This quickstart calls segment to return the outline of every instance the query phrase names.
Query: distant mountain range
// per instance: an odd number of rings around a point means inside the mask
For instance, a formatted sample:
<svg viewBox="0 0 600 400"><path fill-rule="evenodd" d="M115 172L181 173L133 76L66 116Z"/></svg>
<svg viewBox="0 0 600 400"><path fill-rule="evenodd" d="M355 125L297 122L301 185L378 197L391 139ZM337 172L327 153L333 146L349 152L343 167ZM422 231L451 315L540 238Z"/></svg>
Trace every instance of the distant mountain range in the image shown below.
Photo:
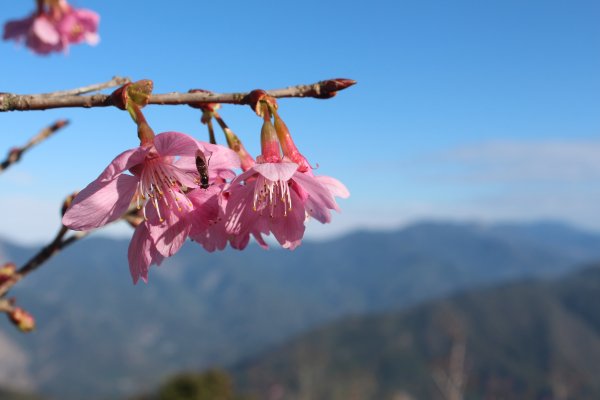
<svg viewBox="0 0 600 400"><path fill-rule="evenodd" d="M347 318L285 343L278 348L243 363L234 369L240 391L255 395L258 399L277 400L418 399L501 399L522 400L600 399L598 368L600 364L600 264L554 282L527 282L507 284L498 288L471 291L415 307L407 311Z"/></svg>
<svg viewBox="0 0 600 400"><path fill-rule="evenodd" d="M400 309L465 289L530 278L552 278L600 258L600 235L552 223L486 226L474 224L422 223L394 232L360 232L327 242L305 244L293 252L274 249L266 252L253 245L244 252L229 251L209 254L190 242L176 256L151 271L149 284L132 285L126 262L127 241L90 238L67 249L17 287L14 292L20 304L36 316L39 330L29 335L18 334L7 322L0 326L0 382L16 383L62 399L111 398L152 388L164 376L185 369L199 369L214 365L230 365L317 326L345 316ZM3 259L21 262L36 251L2 242L0 250Z"/></svg>
<svg viewBox="0 0 600 400"><path fill-rule="evenodd" d="M0 400L42 400L42 398L35 395L26 394L9 390L6 390L0 389Z"/></svg>

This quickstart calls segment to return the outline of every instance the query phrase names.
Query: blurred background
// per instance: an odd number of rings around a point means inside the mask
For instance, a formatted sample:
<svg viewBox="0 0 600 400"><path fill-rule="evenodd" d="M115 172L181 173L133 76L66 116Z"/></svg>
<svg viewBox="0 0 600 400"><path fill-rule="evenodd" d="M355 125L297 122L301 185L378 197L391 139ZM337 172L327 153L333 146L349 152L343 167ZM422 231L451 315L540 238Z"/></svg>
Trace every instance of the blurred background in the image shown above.
<svg viewBox="0 0 600 400"><path fill-rule="evenodd" d="M156 93L202 88L218 92L270 89L340 77L358 80L358 84L330 100L280 99L280 111L300 149L320 173L343 181L352 193L328 226L309 222L305 243L295 251L249 249L209 254L192 243L151 273L149 284L131 285L125 252L132 232L125 224L104 229L66 250L14 289L20 304L36 316L37 332L21 335L6 321L0 330L0 398L123 399L586 399L600 398L596 367L600 361L600 113L600 4L593 1L472 1L274 2L172 2L72 0L73 6L93 9L101 15L99 45L71 47L68 55L37 56L13 42L0 42L0 91L15 93L49 92L105 81L116 75L153 80ZM0 261L23 262L54 236L64 196L90 183L117 154L138 144L135 127L126 112L99 108L1 113L0 153L21 144L56 119L69 118L72 124L33 150L0 177ZM144 113L156 132L179 131L206 139L199 112L186 106L149 106ZM220 114L254 155L259 151L260 120L247 107L223 106ZM33 0L2 4L1 21L26 17L34 8Z"/></svg>

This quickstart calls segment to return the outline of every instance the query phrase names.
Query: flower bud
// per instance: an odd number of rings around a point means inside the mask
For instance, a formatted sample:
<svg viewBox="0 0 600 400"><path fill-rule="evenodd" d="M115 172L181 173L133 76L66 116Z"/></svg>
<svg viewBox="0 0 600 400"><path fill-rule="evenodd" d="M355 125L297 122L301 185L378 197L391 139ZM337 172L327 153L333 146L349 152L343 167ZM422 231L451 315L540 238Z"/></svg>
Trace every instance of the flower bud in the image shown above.
<svg viewBox="0 0 600 400"><path fill-rule="evenodd" d="M281 156L278 138L275 128L270 119L265 119L261 131L261 146L262 152L260 162L278 162L281 160Z"/></svg>
<svg viewBox="0 0 600 400"><path fill-rule="evenodd" d="M126 110L128 99L127 88L132 82L128 82L112 92L110 96L113 105L118 108L122 110Z"/></svg>
<svg viewBox="0 0 600 400"><path fill-rule="evenodd" d="M138 127L138 136L142 145L152 143L155 135L153 131L147 122L141 110L148 103L153 87L153 82L150 80L142 80L132 83L127 83L122 86L111 94L111 98L114 105L120 109L127 110Z"/></svg>
<svg viewBox="0 0 600 400"><path fill-rule="evenodd" d="M223 131L224 131L229 148L236 152L240 159L242 171L246 171L252 167L255 163L255 160L245 148L241 141L233 131L227 127L223 127Z"/></svg>
<svg viewBox="0 0 600 400"><path fill-rule="evenodd" d="M316 98L325 99L331 98L335 96L339 90L345 89L357 83L355 80L340 78L336 79L332 79L321 82L320 90L319 94L315 96Z"/></svg>
<svg viewBox="0 0 600 400"><path fill-rule="evenodd" d="M8 156L8 160L12 163L19 161L21 156L23 152L23 149L19 147L14 147L9 150Z"/></svg>
<svg viewBox="0 0 600 400"><path fill-rule="evenodd" d="M265 118L270 116L265 114L271 109L277 109L277 104L275 99L267 94L267 92L263 90L257 89L249 93L245 100L255 112L259 116Z"/></svg>
<svg viewBox="0 0 600 400"><path fill-rule="evenodd" d="M299 165L298 171L305 172L310 169L310 165L304 156L300 153L292 139L290 132L286 125L274 109L274 125L283 151L283 155L295 163Z"/></svg>
<svg viewBox="0 0 600 400"><path fill-rule="evenodd" d="M151 80L145 79L134 82L127 86L126 90L130 101L132 101L141 108L147 105L151 96L153 89L153 81Z"/></svg>
<svg viewBox="0 0 600 400"><path fill-rule="evenodd" d="M63 202L61 209L61 216L65 216L64 215L69 207L70 207L75 197L77 196L78 192L74 192L66 197Z"/></svg>
<svg viewBox="0 0 600 400"><path fill-rule="evenodd" d="M22 332L30 332L34 330L35 326L35 321L33 317L29 313L18 307L16 307L7 314L10 321Z"/></svg>
<svg viewBox="0 0 600 400"><path fill-rule="evenodd" d="M130 82L125 84L111 93L112 104L122 110L130 109L131 102L142 108L148 104L153 88L153 81L149 80L141 80L132 83Z"/></svg>
<svg viewBox="0 0 600 400"><path fill-rule="evenodd" d="M16 266L13 262L8 262L3 265L0 269L0 285L6 282L12 278L15 275L16 271Z"/></svg>

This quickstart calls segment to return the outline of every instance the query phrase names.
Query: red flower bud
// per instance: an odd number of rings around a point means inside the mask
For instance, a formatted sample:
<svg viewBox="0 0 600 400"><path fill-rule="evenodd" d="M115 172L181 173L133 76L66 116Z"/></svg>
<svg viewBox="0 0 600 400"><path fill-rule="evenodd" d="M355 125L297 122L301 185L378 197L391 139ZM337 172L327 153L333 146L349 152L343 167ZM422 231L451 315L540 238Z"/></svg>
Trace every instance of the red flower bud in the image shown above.
<svg viewBox="0 0 600 400"><path fill-rule="evenodd" d="M13 262L9 262L0 267L0 284L2 284L6 282L12 278L15 274L16 270L16 266Z"/></svg>
<svg viewBox="0 0 600 400"><path fill-rule="evenodd" d="M9 319L20 331L25 332L31 332L35 327L35 321L33 317L28 313L22 309L17 307L7 314Z"/></svg>
<svg viewBox="0 0 600 400"><path fill-rule="evenodd" d="M124 111L129 108L131 103L133 103L141 108L148 104L153 88L153 80L140 80L132 83L130 82L125 84L111 93L111 98L113 105Z"/></svg>
<svg viewBox="0 0 600 400"><path fill-rule="evenodd" d="M261 131L261 147L262 151L261 158L261 162L279 162L281 159L280 147L279 142L275 128L270 119L265 119Z"/></svg>
<svg viewBox="0 0 600 400"><path fill-rule="evenodd" d="M265 109L267 106L269 110L273 109L277 110L277 104L275 98L268 95L266 91L258 89L249 93L246 98L245 101L255 112L258 116L265 118Z"/></svg>
<svg viewBox="0 0 600 400"><path fill-rule="evenodd" d="M295 163L299 165L299 172L305 172L311 169L310 165L304 156L299 151L296 146L286 125L276 111L274 114L274 124L282 149L284 156L288 158Z"/></svg>
<svg viewBox="0 0 600 400"><path fill-rule="evenodd" d="M147 105L152 93L153 89L153 80L144 79L135 82L128 85L126 89L129 100L134 102L137 106L143 107Z"/></svg>
<svg viewBox="0 0 600 400"><path fill-rule="evenodd" d="M357 83L355 80L340 78L336 79L332 79L321 82L320 89L320 93L314 97L316 98L327 99L335 96L339 90L343 90Z"/></svg>

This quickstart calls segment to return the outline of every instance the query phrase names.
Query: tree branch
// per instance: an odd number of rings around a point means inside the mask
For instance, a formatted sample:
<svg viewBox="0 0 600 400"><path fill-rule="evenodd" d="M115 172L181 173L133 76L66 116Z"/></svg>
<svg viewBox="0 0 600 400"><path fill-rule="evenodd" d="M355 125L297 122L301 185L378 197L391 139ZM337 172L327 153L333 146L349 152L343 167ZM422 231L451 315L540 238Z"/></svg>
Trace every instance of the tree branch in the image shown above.
<svg viewBox="0 0 600 400"><path fill-rule="evenodd" d="M98 94L90 96L84 96L71 94L63 95L46 94L38 95L22 95L6 93L0 93L0 112L15 111L44 110L48 109L78 107L88 108L114 106L113 100L110 95ZM243 105L250 104L249 93L210 93L204 92L184 93L175 92L163 94L155 94L150 97L148 104L169 105L174 105L200 103L223 103ZM338 91L345 89L355 84L355 81L348 79L331 79L307 85L298 85L281 89L267 90L267 94L276 98L301 97L309 97L323 99L331 98L336 95Z"/></svg>
<svg viewBox="0 0 600 400"><path fill-rule="evenodd" d="M24 153L33 147L49 137L54 133L69 124L69 120L59 120L40 131L37 135L30 139L23 147L11 149L8 154L6 159L0 163L0 174L9 167L13 164L19 161Z"/></svg>
<svg viewBox="0 0 600 400"><path fill-rule="evenodd" d="M105 89L110 88L121 86L132 81L126 77L121 77L115 76L110 80L106 82L94 84L78 88L73 89L41 94L31 96L57 97L66 96L77 96L83 94L95 92Z"/></svg>
<svg viewBox="0 0 600 400"><path fill-rule="evenodd" d="M53 240L47 245L40 250L20 268L8 279L0 284L0 312L2 312L2 300L10 289L18 282L30 273L37 269L56 254L65 248L90 234L94 230L76 232L65 238L66 234L70 231L62 223L60 228ZM142 221L138 214L138 208L132 205L129 210L123 214L120 218L110 223L113 223L123 220L135 227ZM64 203L62 213L66 210L67 205Z"/></svg>
<svg viewBox="0 0 600 400"><path fill-rule="evenodd" d="M66 227L62 226L52 242L44 247L28 261L9 279L0 285L0 299L18 282L30 273L38 268L56 254L66 247L80 239L88 235L91 231L78 232L65 239L63 238L68 231Z"/></svg>

